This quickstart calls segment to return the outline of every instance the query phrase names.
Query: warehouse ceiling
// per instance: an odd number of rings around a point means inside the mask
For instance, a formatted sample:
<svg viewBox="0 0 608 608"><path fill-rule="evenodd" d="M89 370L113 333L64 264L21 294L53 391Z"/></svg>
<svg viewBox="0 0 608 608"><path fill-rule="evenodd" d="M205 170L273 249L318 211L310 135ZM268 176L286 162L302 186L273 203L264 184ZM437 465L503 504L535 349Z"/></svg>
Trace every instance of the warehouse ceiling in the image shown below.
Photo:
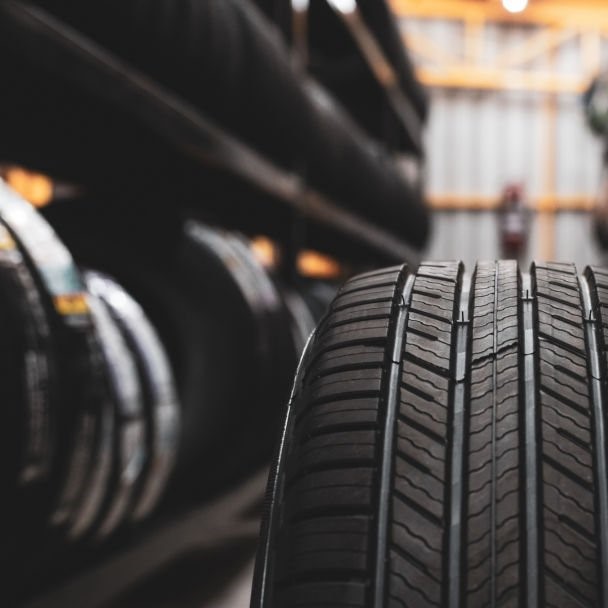
<svg viewBox="0 0 608 608"><path fill-rule="evenodd" d="M525 0L390 0L393 9L402 22L405 43L418 64L418 77L426 86L464 89L491 90L514 89L547 93L580 95L587 89L592 79L601 70L608 34L608 4L603 0L529 0L526 9L518 13L509 13L502 4L525 4ZM520 38L504 44L507 38L502 36L503 46L497 56L487 57L487 43L495 34L495 25L508 30L511 25L518 29ZM434 36L423 24L435 20L460 23L454 39L444 40L442 36ZM566 69L558 69L560 53L564 46L575 47L576 60ZM416 22L422 27L407 27Z"/></svg>
<svg viewBox="0 0 608 608"><path fill-rule="evenodd" d="M398 16L412 16L424 18L484 19L494 21L507 21L559 27L593 27L602 32L608 32L608 4L603 0L529 0L529 5L524 11L514 14L505 10L501 0L391 0L391 5Z"/></svg>

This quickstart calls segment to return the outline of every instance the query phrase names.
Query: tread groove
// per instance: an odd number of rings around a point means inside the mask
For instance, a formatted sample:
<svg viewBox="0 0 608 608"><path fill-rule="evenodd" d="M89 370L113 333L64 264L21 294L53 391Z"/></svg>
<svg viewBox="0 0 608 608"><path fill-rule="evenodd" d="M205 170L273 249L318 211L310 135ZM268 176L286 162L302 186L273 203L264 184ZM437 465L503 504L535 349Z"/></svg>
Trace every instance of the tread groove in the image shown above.
<svg viewBox="0 0 608 608"><path fill-rule="evenodd" d="M493 386L492 397L492 450L491 455L492 459L491 470L492 485L491 490L491 513L490 517L491 535L490 547L491 555L491 572L490 595L492 608L496 605L496 560L497 556L496 537L496 512L497 508L496 499L497 491L496 466L497 439L496 441L497 428L497 374L498 338L498 296L499 266L495 263L494 281L493 324L493 347L494 355L492 369Z"/></svg>
<svg viewBox="0 0 608 608"><path fill-rule="evenodd" d="M407 271L404 266L399 277L405 279L402 289L396 297L398 309L392 340L389 350L391 363L386 386L386 403L385 426L383 432L383 436L378 500L379 510L377 521L377 534L375 550L376 557L374 586L373 593L375 606L384 606L387 594L387 562L389 539L390 503L392 471L394 455L393 448L395 441L397 413L399 406L402 363L401 357L415 279L413 275L407 276Z"/></svg>
<svg viewBox="0 0 608 608"><path fill-rule="evenodd" d="M449 534L446 535L448 544L448 566L447 570L448 582L447 596L449 608L459 608L460 604L463 567L462 563L463 545L462 539L463 531L462 523L463 515L464 493L463 481L465 437L464 436L466 403L468 392L467 380L470 381L470 373L468 368L471 346L471 324L470 311L471 277L465 274L461 276L460 293L456 296L458 303L456 310L458 317L455 324L456 330L453 355L454 375L451 388L452 420L450 492L450 513Z"/></svg>
<svg viewBox="0 0 608 608"><path fill-rule="evenodd" d="M606 438L603 405L605 401L605 394L603 388L606 382L605 368L601 364L599 349L600 339L597 334L601 334L596 317L593 312L593 302L588 278L584 275L579 278L587 351L588 355L587 360L589 380L591 384L590 393L592 404L595 445L594 453L599 512L598 516L599 546L599 580L601 581L602 597L601 603L605 605L608 600L608 468L606 460ZM588 317L585 311L590 311Z"/></svg>
<svg viewBox="0 0 608 608"><path fill-rule="evenodd" d="M539 540L538 523L539 519L538 482L538 449L536 440L537 434L537 391L536 380L538 340L535 330L535 304L537 300L534 295L535 286L531 275L525 273L522 277L522 291L520 295L522 310L522 326L520 330L523 338L523 358L521 356L523 385L521 393L525 424L525 455L526 485L525 489L526 521L526 590L527 608L536 608L540 607L539 586Z"/></svg>

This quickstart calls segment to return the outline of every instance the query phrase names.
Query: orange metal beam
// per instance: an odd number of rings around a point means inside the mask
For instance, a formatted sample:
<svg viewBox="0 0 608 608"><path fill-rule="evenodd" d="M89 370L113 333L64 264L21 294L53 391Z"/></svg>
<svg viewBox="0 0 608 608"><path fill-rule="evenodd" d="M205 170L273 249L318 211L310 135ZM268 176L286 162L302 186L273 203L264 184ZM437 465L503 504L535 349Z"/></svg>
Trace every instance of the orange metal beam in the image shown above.
<svg viewBox="0 0 608 608"><path fill-rule="evenodd" d="M421 66L418 71L419 79L428 86L485 90L511 90L515 89L557 94L562 93L580 94L587 88L589 77L597 72L591 68L599 63L599 33L589 31L583 35L587 43L581 45L588 55L586 77L558 74L552 71L545 72L509 69L516 66L525 64L543 55L551 55L563 43L578 36L579 32L570 30L545 29L531 36L522 43L505 50L497 57L493 66L481 65L479 59L479 48L482 42L483 30L483 22L466 21L469 37L465 37L463 49L448 51L427 36L417 33L409 33L403 36L404 42L411 52L432 65Z"/></svg>
<svg viewBox="0 0 608 608"><path fill-rule="evenodd" d="M426 196L428 203L432 209L440 211L494 211L498 209L500 200L499 196L438 194ZM582 194L573 196L553 195L543 195L530 200L530 208L536 211L543 212L550 208L555 212L563 211L590 212L596 208L596 198Z"/></svg>
<svg viewBox="0 0 608 608"><path fill-rule="evenodd" d="M438 211L492 211L497 210L499 203L499 197L477 195L473 194L469 195L439 194L430 194L425 198L431 208Z"/></svg>
<svg viewBox="0 0 608 608"><path fill-rule="evenodd" d="M583 93L588 85L588 81L578 76L559 75L555 73L517 70L504 70L496 68L488 68L468 66L450 66L438 69L422 67L417 69L417 75L421 82L427 86L436 87L487 90L522 90L546 93L564 93L579 94Z"/></svg>
<svg viewBox="0 0 608 608"><path fill-rule="evenodd" d="M579 33L575 31L542 28L542 30L527 38L524 42L512 47L506 49L500 53L495 62L497 66L502 68L519 67L548 54L552 52L566 42L576 37Z"/></svg>
<svg viewBox="0 0 608 608"><path fill-rule="evenodd" d="M489 21L585 29L598 29L603 32L608 32L608 4L602 0L591 1L563 0L534 0L523 13L514 14L508 13L498 0L430 0L391 0L392 8L399 17L439 18L463 21L471 19L485 19Z"/></svg>

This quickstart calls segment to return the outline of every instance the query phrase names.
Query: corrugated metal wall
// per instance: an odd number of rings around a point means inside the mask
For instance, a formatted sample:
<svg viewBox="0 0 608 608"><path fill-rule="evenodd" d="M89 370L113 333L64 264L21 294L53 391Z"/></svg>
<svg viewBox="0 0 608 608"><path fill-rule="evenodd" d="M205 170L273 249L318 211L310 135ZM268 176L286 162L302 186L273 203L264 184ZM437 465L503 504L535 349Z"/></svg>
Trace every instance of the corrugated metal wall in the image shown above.
<svg viewBox="0 0 608 608"><path fill-rule="evenodd" d="M441 260L462 259L470 270L476 261L498 259L502 257L498 235L497 215L492 211L459 212L435 212L432 235L424 256L426 259ZM555 215L554 219L541 214L533 215L531 226L529 247L520 263L527 266L531 260L544 260L542 231L552 229L556 253L550 257L555 261L574 262L581 270L588 264L606 264L608 260L599 248L593 235L593 228L590 214L579 212L560 212ZM547 227L546 222L552 223Z"/></svg>
<svg viewBox="0 0 608 608"><path fill-rule="evenodd" d="M533 198L545 194L545 175L546 151L543 145L549 127L545 106L547 94L517 91L481 91L432 89L431 115L426 136L428 155L428 190L431 195L493 196L498 194L506 181L522 181ZM556 194L566 196L579 195L594 196L598 189L602 146L585 125L580 98L574 95L559 95L557 118ZM463 25L456 22L409 19L402 22L403 32L422 35L444 50L452 50L455 61L463 46ZM534 28L488 24L485 29L482 64L492 65L501 50L515 46L534 34ZM557 48L554 61L557 74L572 75L582 74L580 40L575 37ZM530 69L550 70L549 58L544 57L527 64ZM603 53L608 67L608 45L604 44ZM425 63L414 55L414 61Z"/></svg>
<svg viewBox="0 0 608 608"><path fill-rule="evenodd" d="M427 165L427 189L431 197L498 197L505 184L513 181L523 183L529 197L536 198L553 192L558 196L594 197L599 189L602 160L602 144L589 130L585 124L580 97L565 93L558 97L555 136L554 184L551 184L551 171L547 168L551 153L546 145L550 127L546 94L526 91L479 91L433 88L431 116L426 135L428 156ZM499 257L496 218L492 212L437 212L435 229L428 255L434 258L462 257L470 262L478 258ZM552 228L535 216L528 258L542 256L542 239L551 229L556 258L577 260L580 264L599 261L599 252L592 241L590 216L584 213L557 213ZM401 23L405 34L421 35L457 59L463 48L463 23L437 20L406 20ZM487 24L484 37L482 64L492 65L499 53L522 42L535 33L535 28ZM582 74L580 39L574 36L555 51L554 69L562 75ZM529 69L550 70L550 57L542 57L526 65ZM608 67L608 46L604 45L603 55ZM424 62L414 54L413 59L419 63Z"/></svg>
<svg viewBox="0 0 608 608"><path fill-rule="evenodd" d="M537 95L526 93L477 92L433 89L431 112L426 138L428 154L427 175L427 185L430 195L489 196L498 197L505 183L515 181L523 183L531 196L541 196L543 188L543 115L538 109ZM595 167L598 163L599 155L591 155Z"/></svg>

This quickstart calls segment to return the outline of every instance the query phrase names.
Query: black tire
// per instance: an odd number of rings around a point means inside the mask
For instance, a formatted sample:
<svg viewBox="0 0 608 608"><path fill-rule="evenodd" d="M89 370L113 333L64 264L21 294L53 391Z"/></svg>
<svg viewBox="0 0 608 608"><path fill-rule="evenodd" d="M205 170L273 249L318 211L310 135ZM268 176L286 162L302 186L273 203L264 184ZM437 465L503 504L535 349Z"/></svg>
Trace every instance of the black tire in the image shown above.
<svg viewBox="0 0 608 608"><path fill-rule="evenodd" d="M141 521L151 514L161 499L174 465L178 447L181 410L171 367L166 353L158 335L139 304L112 278L101 273L88 271L86 276L89 290L100 298L117 326L132 361L133 380L137 382L143 410L142 446L141 455L135 439L139 434L139 407L123 408L123 418L125 430L124 452L121 459L124 464L122 485L129 495L128 503L128 517L134 522ZM100 526L97 536L102 539L113 531L113 523L110 519Z"/></svg>
<svg viewBox="0 0 608 608"><path fill-rule="evenodd" d="M57 376L56 387L48 387L58 392L56 410L53 414L57 449L53 465L62 481L58 484L62 487L57 493L52 521L58 527L65 527L78 510L86 492L83 484L95 466L95 456L99 447L101 414L106 404L107 390L97 336L86 298L85 289L71 255L53 230L32 206L0 181L0 217L15 241L32 276L48 319L53 347L52 358L56 360Z"/></svg>
<svg viewBox="0 0 608 608"><path fill-rule="evenodd" d="M91 341L88 357L82 357L82 362L86 362L95 372L96 378L100 383L98 391L99 403L95 412L95 434L92 439L93 449L90 466L81 482L80 496L76 506L71 512L65 529L67 537L70 541L78 541L90 533L103 515L107 498L113 488L113 474L115 466L116 436L119 432L119 421L117 416L116 393L109 355L112 328L101 318L104 312L101 303L93 296L87 293L87 305L94 332L94 341Z"/></svg>
<svg viewBox="0 0 608 608"><path fill-rule="evenodd" d="M31 205L17 195L0 181L0 219L14 241L32 280L32 285L39 297L39 304L48 323L49 360L52 364L44 389L49 400L50 433L53 446L47 488L40 500L37 515L27 520L28 510L24 509L16 515L9 537L24 527L32 529L18 541L19 549L0 557L0 565L5 566L7 593L1 592L6 604L11 605L17 598L33 593L64 566L70 551L66 539L74 540L87 528L101 501L106 482L104 466L108 461L108 417L112 407L98 336L84 287L71 255L53 230Z"/></svg>
<svg viewBox="0 0 608 608"><path fill-rule="evenodd" d="M291 340L288 315L276 287L240 237L191 221L174 225L155 215L142 217L132 211L118 221L116 215L104 207L73 203L52 205L46 210L48 219L75 256L82 264L112 276L139 304L154 327L169 357L182 407L178 454L161 509L206 498L267 461L272 450L272 440L278 427L278 414L289 393L292 375L299 356ZM233 382L234 369L239 369L239 382ZM201 463L214 461L215 466L201 468Z"/></svg>
<svg viewBox="0 0 608 608"><path fill-rule="evenodd" d="M515 262L478 263L471 279L459 263L424 263L415 275L402 266L355 277L343 287L308 345L295 382L278 457L269 484L269 501L257 563L252 604L253 608L354 606L395 607L567 606L590 607L608 606L608 483L604 432L606 415L608 270L587 269L580 278L571 264L533 264L529 274L520 274Z"/></svg>
<svg viewBox="0 0 608 608"><path fill-rule="evenodd" d="M0 557L0 570L5 573L6 584L0 585L0 592L4 604L10 605L20 584L11 573L20 571L18 564L29 564L29 556L38 549L46 528L46 520L52 507L52 489L54 456L56 451L54 427L55 393L53 389L56 372L53 360L53 347L48 319L40 293L17 245L7 228L0 221L0 333L2 340L0 347L0 401L3 405L0 417L0 482L3 496L2 519L0 523L0 535L4 539Z"/></svg>
<svg viewBox="0 0 608 608"><path fill-rule="evenodd" d="M144 395L134 355L118 321L113 315L110 287L104 276L87 270L83 277L89 294L89 302L96 324L109 381L114 409L113 434L109 441L112 448L112 467L107 473L109 481L104 502L100 506L94 532L96 539L106 538L115 531L126 521L144 470L144 464L149 454L146 444L146 420L144 404ZM121 292L123 298L128 297Z"/></svg>
<svg viewBox="0 0 608 608"><path fill-rule="evenodd" d="M22 489L48 481L53 462L52 408L49 387L53 366L49 324L40 293L18 247L5 225L0 222L0 288L2 295L0 306L1 332L4 338L0 351L0 364L2 371L3 424L1 468L10 464L12 484Z"/></svg>

